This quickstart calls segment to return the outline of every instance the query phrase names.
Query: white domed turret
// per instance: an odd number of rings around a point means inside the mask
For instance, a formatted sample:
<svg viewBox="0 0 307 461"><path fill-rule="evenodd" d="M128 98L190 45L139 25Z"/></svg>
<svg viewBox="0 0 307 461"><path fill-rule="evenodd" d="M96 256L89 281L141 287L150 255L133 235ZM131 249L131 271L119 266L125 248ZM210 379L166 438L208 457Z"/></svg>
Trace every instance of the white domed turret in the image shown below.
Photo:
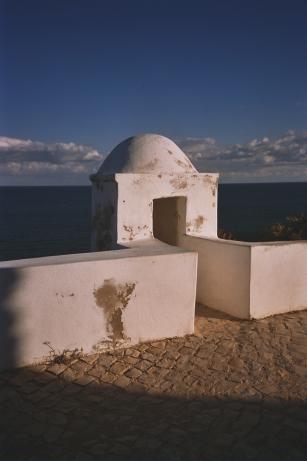
<svg viewBox="0 0 307 461"><path fill-rule="evenodd" d="M199 173L181 149L171 140L163 136L155 134L143 134L126 139L113 149L101 166L96 174L91 176L93 188L92 193L93 218L92 227L92 245L94 250L116 249L120 245L126 246L138 240L150 240L154 238L173 245L177 245L183 235L190 233L195 236L216 236L217 210L216 192L218 176L214 174Z"/></svg>
<svg viewBox="0 0 307 461"><path fill-rule="evenodd" d="M98 171L98 175L106 175L118 173L139 173L152 174L156 173L169 174L191 173L197 171L183 151L171 140L163 136L155 134L143 134L138 136L130 137L122 142L114 148L105 160Z"/></svg>

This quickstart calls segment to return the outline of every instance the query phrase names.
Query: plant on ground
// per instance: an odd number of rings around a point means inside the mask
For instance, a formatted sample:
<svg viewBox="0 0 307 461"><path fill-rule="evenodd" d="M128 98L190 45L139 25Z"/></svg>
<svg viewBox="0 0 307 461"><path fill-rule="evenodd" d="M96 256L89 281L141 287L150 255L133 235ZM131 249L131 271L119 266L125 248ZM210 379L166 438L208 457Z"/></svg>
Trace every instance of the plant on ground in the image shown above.
<svg viewBox="0 0 307 461"><path fill-rule="evenodd" d="M57 353L55 349L51 346L50 342L47 341L43 343L48 346L50 350L48 356L45 360L50 364L62 364L67 365L71 363L73 361L79 358L83 355L82 348L81 350L75 349L74 350L64 349L61 353Z"/></svg>

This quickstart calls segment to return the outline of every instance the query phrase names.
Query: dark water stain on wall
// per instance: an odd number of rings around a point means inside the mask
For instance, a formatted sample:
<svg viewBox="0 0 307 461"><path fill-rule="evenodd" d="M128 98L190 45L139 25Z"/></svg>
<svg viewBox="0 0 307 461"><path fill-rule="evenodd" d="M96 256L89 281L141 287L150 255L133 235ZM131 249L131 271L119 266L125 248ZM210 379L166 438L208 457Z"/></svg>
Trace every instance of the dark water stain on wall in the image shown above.
<svg viewBox="0 0 307 461"><path fill-rule="evenodd" d="M98 174L94 174L90 176L91 182L96 186L98 190L103 191L104 189L103 182L101 178Z"/></svg>
<svg viewBox="0 0 307 461"><path fill-rule="evenodd" d="M104 250L109 249L112 242L112 237L110 232L112 219L114 214L114 205L109 205L104 207L98 206L96 210L96 214L94 216L92 220L92 228L96 230L96 245L98 250Z"/></svg>
<svg viewBox="0 0 307 461"><path fill-rule="evenodd" d="M109 338L113 341L113 344L120 340L127 339L124 333L124 327L122 317L123 310L126 308L135 289L136 284L135 282L131 282L123 284L117 284L114 279L106 279L101 287L97 288L93 292L97 306L103 309L107 320L107 330L109 334Z"/></svg>

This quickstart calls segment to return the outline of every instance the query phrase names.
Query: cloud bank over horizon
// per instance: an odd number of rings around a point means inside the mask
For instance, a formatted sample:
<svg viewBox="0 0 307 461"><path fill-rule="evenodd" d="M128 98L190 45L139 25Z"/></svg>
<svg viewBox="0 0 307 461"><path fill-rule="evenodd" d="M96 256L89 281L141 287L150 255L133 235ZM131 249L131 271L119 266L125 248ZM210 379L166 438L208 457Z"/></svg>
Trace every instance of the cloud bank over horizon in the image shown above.
<svg viewBox="0 0 307 461"><path fill-rule="evenodd" d="M287 181L307 180L307 131L297 132L293 130L289 130L277 139L272 140L267 137L260 139L254 139L244 144L236 144L224 146L220 145L216 139L212 138L187 138L179 142L180 147L189 157L199 171L219 172L223 181L228 182L249 182L280 181L289 180Z"/></svg>
<svg viewBox="0 0 307 461"><path fill-rule="evenodd" d="M295 181L307 179L307 130L301 132L290 130L276 139L272 140L266 137L259 139L254 139L244 144L222 145L214 138L187 138L177 141L182 150L186 153L199 171L214 172L219 172L223 182L236 182ZM0 137L0 185L58 185L89 184L89 175L97 170L103 160L104 155L92 146L73 143L50 143L5 137Z"/></svg>
<svg viewBox="0 0 307 461"><path fill-rule="evenodd" d="M89 175L94 172L102 161L103 155L91 146L77 144L72 142L66 143L61 142L55 143L49 143L38 141L27 140L5 137L0 137L0 184L5 185L16 185L23 184L27 185L62 184L60 185L82 184L86 183Z"/></svg>

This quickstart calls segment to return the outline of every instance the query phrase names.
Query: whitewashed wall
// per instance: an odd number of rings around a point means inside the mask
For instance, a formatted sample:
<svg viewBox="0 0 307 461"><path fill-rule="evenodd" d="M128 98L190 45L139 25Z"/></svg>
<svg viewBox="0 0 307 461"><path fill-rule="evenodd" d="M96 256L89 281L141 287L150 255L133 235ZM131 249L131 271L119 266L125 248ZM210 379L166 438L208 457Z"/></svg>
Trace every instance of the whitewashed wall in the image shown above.
<svg viewBox="0 0 307 461"><path fill-rule="evenodd" d="M153 200L157 198L170 197L183 197L187 198L186 217L186 233L199 236L216 236L217 226L217 188L218 174L212 174L187 173L183 174L114 174L113 186L110 186L111 176L102 176L96 175L92 177L93 187L92 191L93 197L93 249L107 249L108 247L103 245L106 239L111 241L111 237L117 236L117 243L124 245L128 242L153 238ZM114 213L110 221L106 220L113 209Z"/></svg>
<svg viewBox="0 0 307 461"><path fill-rule="evenodd" d="M283 242L251 243L209 238L202 238L187 236L182 236L180 246L198 253L197 300L201 303L236 317L245 319L254 318L262 318L268 316L307 308L307 242Z"/></svg>
<svg viewBox="0 0 307 461"><path fill-rule="evenodd" d="M304 309L307 309L307 242L278 242L263 244L253 244L251 255L251 302L250 311L251 317L260 318L275 314Z"/></svg>
<svg viewBox="0 0 307 461"><path fill-rule="evenodd" d="M82 349L86 353L106 348L135 344L139 342L183 335L193 333L196 289L197 254L164 245L157 244L141 248L79 255L71 255L4 262L0 263L0 367L25 365L41 359L48 355L49 349L46 342L59 354L65 349Z"/></svg>
<svg viewBox="0 0 307 461"><path fill-rule="evenodd" d="M214 309L226 312L230 315L240 318L249 318L250 302L250 245L226 240L183 236L181 241L180 246L192 251L196 251L198 255L197 296L197 301Z"/></svg>

